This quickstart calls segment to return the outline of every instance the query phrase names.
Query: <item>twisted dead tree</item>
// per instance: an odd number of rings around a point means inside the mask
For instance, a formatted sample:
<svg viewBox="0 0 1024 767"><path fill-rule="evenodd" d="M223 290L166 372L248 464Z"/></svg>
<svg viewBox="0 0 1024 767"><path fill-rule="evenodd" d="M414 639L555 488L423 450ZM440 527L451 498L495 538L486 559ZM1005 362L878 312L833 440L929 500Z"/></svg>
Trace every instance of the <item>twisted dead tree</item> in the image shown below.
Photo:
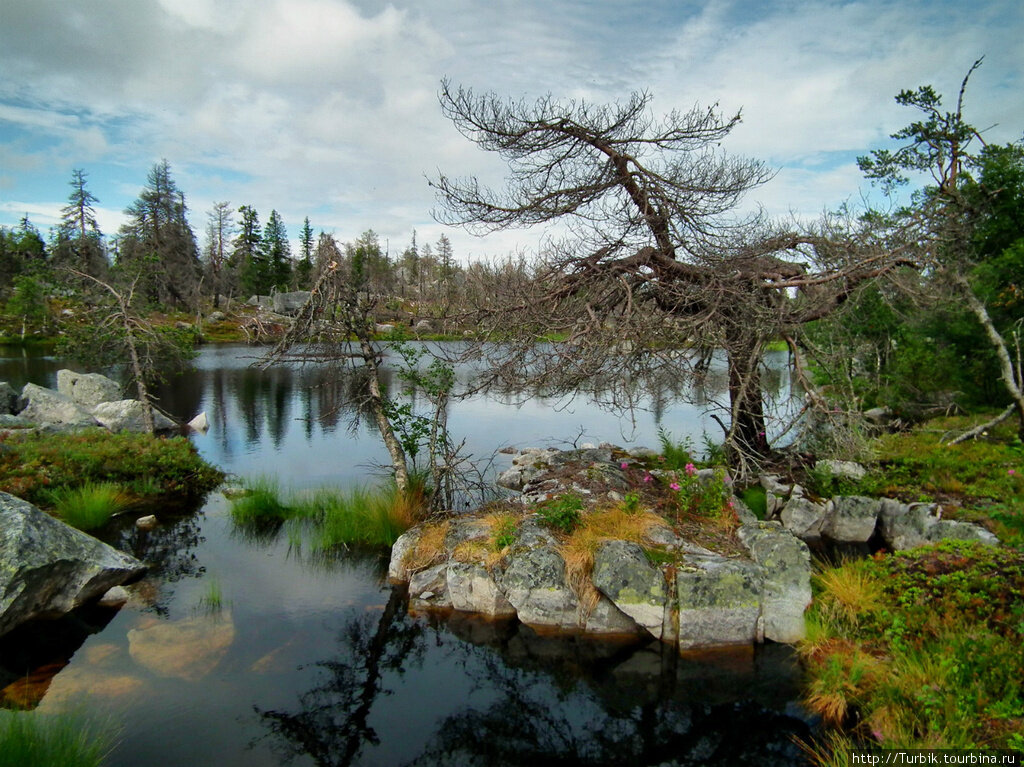
<svg viewBox="0 0 1024 767"><path fill-rule="evenodd" d="M654 372L685 374L704 371L716 350L724 351L728 372L726 447L738 470L769 455L760 373L764 343L796 335L801 325L823 317L847 299L856 286L911 260L912 242L881 238L867 225L836 216L796 232L770 225L757 215L741 217L735 213L744 193L768 181L773 173L760 162L723 155L718 147L740 120L740 114L725 118L715 107L670 113L659 121L651 114L649 93L633 94L626 102L602 105L544 97L533 103L505 101L492 94L478 95L445 82L440 93L441 108L465 137L508 162L505 189L490 189L473 177L460 179L442 175L434 182L441 207L437 219L479 233L557 222L568 231L542 255L531 281L503 283L504 294L482 300L473 319L488 340L502 342L488 346L491 381L524 381L547 388L572 390L599 376L612 387L614 404L631 406L637 396L635 381ZM555 344L537 344L544 338L559 338Z"/></svg>

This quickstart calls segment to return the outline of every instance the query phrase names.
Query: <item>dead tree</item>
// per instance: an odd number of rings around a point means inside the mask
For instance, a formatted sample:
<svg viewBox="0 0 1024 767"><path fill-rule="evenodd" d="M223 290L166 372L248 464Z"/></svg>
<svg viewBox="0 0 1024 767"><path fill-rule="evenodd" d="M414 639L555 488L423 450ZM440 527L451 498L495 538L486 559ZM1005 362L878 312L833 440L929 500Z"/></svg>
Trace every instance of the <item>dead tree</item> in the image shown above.
<svg viewBox="0 0 1024 767"><path fill-rule="evenodd" d="M503 101L492 94L481 95L443 83L440 107L462 134L486 150L496 152L509 164L509 175L504 190L489 189L475 178L457 179L442 175L434 182L442 208L434 214L441 222L464 226L475 234L559 221L568 232L543 253L534 280L509 285L501 301L490 300L474 318L494 352L491 380L527 378L543 386L572 389L597 376L618 387L616 404L632 405L632 381L639 375L668 370L682 374L704 366L717 349L727 356L730 419L725 442L737 465L769 454L760 368L764 343L793 335L800 326L825 315L845 300L857 285L908 261L909 246L879 239L868 226L833 217L810 229L791 231L767 224L760 216L740 217L734 212L744 193L770 179L773 173L760 162L723 156L718 145L740 121L740 115L724 118L716 108L695 108L654 119L648 93L635 94L623 103L596 106L580 101L560 102L549 96L532 103ZM536 340L553 336L561 340L552 346L536 344Z"/></svg>

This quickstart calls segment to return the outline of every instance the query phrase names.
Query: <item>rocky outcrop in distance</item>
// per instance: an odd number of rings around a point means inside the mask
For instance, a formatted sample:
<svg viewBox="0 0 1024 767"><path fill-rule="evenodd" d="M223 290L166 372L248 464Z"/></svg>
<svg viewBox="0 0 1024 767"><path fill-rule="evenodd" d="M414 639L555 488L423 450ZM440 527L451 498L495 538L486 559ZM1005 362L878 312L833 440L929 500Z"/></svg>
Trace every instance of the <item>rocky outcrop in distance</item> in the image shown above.
<svg viewBox="0 0 1024 767"><path fill-rule="evenodd" d="M121 385L99 373L83 374L62 368L57 374L58 390L53 390L30 383L24 386L20 396L13 396L13 391L7 382L0 382L0 418L0 429L16 429L20 431L35 429L45 432L73 431L85 428L102 427L114 433L125 431L144 432L143 407L141 401L134 399L121 399ZM158 433L174 432L179 428L176 423L154 409L153 414L155 429Z"/></svg>

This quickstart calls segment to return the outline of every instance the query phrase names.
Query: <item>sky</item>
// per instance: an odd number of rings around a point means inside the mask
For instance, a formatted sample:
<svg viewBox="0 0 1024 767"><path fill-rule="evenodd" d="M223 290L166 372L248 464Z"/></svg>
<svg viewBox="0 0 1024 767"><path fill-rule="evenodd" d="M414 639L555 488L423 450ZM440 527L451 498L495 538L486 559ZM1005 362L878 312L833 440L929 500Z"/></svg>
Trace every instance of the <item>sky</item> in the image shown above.
<svg viewBox="0 0 1024 767"><path fill-rule="evenodd" d="M548 232L539 227L479 237L436 223L430 177L475 175L494 186L503 184L505 166L460 135L441 113L437 96L442 79L515 100L547 96L607 104L647 90L656 114L715 104L728 116L740 110L744 120L721 145L724 151L761 160L777 171L773 180L750 194L743 205L777 216L813 217L844 203L857 204L874 194L856 167L856 156L893 144L887 136L917 117L892 99L899 90L931 83L950 106L971 63L984 56L967 89L965 116L992 143L1020 140L1024 131L1024 3L1020 0L613 0L110 0L0 0L0 225L13 226L25 215L45 234L59 219L74 168L85 170L104 235L115 235L154 164L166 158L190 209L189 217L202 246L208 211L216 200L255 207L263 223L276 208L294 241L305 216L314 228L348 242L372 227L395 256L408 246L414 229L421 244L447 234L460 261L536 252Z"/></svg>

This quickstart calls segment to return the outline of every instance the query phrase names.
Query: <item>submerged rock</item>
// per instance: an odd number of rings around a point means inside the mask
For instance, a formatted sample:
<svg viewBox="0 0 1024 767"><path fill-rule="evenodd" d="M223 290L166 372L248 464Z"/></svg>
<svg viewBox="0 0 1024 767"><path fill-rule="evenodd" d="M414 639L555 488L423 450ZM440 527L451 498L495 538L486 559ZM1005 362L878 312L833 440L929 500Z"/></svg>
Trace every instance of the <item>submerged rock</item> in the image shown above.
<svg viewBox="0 0 1024 767"><path fill-rule="evenodd" d="M176 621L157 621L141 628L128 631L129 651L132 659L158 676L179 678L191 681L196 681L206 676L220 663L235 640L235 627L229 612L220 612L215 615L197 616Z"/></svg>
<svg viewBox="0 0 1024 767"><path fill-rule="evenodd" d="M0 636L22 622L35 618L59 616L102 595L110 589L142 573L146 568L141 562L49 516L27 502L5 493L0 493Z"/></svg>

